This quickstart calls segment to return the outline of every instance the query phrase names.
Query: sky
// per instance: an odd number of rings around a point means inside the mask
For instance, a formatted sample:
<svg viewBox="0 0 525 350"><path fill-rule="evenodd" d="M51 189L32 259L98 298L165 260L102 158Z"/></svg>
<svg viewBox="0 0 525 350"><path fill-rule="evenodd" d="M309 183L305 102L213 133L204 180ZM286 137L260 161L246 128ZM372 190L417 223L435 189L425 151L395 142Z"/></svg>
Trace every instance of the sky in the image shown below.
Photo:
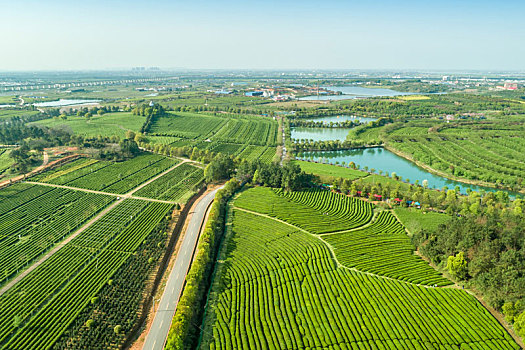
<svg viewBox="0 0 525 350"><path fill-rule="evenodd" d="M292 70L329 69L500 70L525 71L525 1L445 0L436 1L378 0L269 0L263 1L211 0L140 0L84 0L0 0L0 71L21 70L66 70L127 69L136 66L195 69L275 69Z"/></svg>

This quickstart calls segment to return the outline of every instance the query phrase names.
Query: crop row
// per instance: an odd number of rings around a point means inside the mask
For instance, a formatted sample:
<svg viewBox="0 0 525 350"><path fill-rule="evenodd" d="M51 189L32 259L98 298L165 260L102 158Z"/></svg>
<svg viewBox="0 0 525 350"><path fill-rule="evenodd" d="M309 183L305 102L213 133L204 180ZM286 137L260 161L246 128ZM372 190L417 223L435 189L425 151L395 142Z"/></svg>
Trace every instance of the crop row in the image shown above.
<svg viewBox="0 0 525 350"><path fill-rule="evenodd" d="M0 216L0 270L2 274L0 284L6 281L71 233L92 217L112 201L114 197L104 195L80 192L62 189L54 189L33 200L22 205L4 215Z"/></svg>
<svg viewBox="0 0 525 350"><path fill-rule="evenodd" d="M500 324L470 295L458 289L428 288L338 268L332 259L328 247L319 239L271 219L236 210L233 215L232 233L225 249L224 263L220 264L210 295L203 332L202 349L377 349L520 349Z"/></svg>
<svg viewBox="0 0 525 350"><path fill-rule="evenodd" d="M142 197L174 201L182 201L188 194L193 192L198 185L204 180L204 173L202 169L194 166L189 163L184 163L174 169L136 192L135 195Z"/></svg>
<svg viewBox="0 0 525 350"><path fill-rule="evenodd" d="M16 315L19 319L23 324L54 295L66 285L84 267L98 255L96 254L126 228L133 219L147 206L147 202L139 200L127 199L109 212L67 244L29 274L17 283L0 297L0 347L17 328L13 321Z"/></svg>
<svg viewBox="0 0 525 350"><path fill-rule="evenodd" d="M266 151L266 147L263 146L249 145L239 154L239 157L247 160L248 161L252 162L256 160L261 158L262 154Z"/></svg>
<svg viewBox="0 0 525 350"><path fill-rule="evenodd" d="M237 207L262 213L278 218L313 233L325 233L346 230L366 224L372 217L372 207L370 203L346 196L327 191L317 190L311 190L289 193L262 187L257 187L244 193L235 203ZM318 210L320 201L323 201L322 210Z"/></svg>
<svg viewBox="0 0 525 350"><path fill-rule="evenodd" d="M83 168L88 167L94 164L100 162L94 159L84 158L80 158L65 165L58 168L58 169L46 172L35 176L32 180L36 181L48 183L52 183L52 181L60 177L64 177L66 175L77 171Z"/></svg>
<svg viewBox="0 0 525 350"><path fill-rule="evenodd" d="M55 288L39 306L38 310L32 310L34 317L27 319L15 334L10 337L6 347L11 348L37 349L48 348L55 342L75 318L126 260L153 230L165 216L171 205L162 203L152 203L138 213L133 210L138 215L133 219L119 216L113 217L117 222L117 230L113 229L113 239L106 240L105 245L96 250L86 248L74 241L67 245L68 249L88 252L88 256L84 255L83 261L76 261L76 270L68 279L66 284L54 282L53 287ZM65 261L53 259L54 266L46 266L48 269L54 267L55 271L63 269ZM131 208L136 208L136 204L131 202Z"/></svg>
<svg viewBox="0 0 525 350"><path fill-rule="evenodd" d="M99 171L101 169L113 164L112 162L100 161L96 161L92 162L87 159L82 158L53 170L51 170L35 176L30 179L34 181L43 182L60 185L64 185L75 180Z"/></svg>
<svg viewBox="0 0 525 350"><path fill-rule="evenodd" d="M223 143L218 143L217 145L212 148L211 147L211 151L217 153L221 153L229 155L235 155L241 151L245 146L241 144Z"/></svg>
<svg viewBox="0 0 525 350"><path fill-rule="evenodd" d="M34 185L25 183L17 183L0 190L0 215L3 215L13 210L19 206L24 204L54 189L50 187L38 186Z"/></svg>
<svg viewBox="0 0 525 350"><path fill-rule="evenodd" d="M275 145L277 137L277 123L272 120L267 120L260 118L254 118L256 117L248 119L229 119L228 124L219 131L214 137L214 139L235 143L262 145L260 146L269 145Z"/></svg>
<svg viewBox="0 0 525 350"><path fill-rule="evenodd" d="M174 165L179 161L152 154L145 154L123 162L115 163L66 183L70 186L114 193L125 193L143 182Z"/></svg>
<svg viewBox="0 0 525 350"><path fill-rule="evenodd" d="M150 128L149 133L154 135L169 136L174 136L192 139L205 138L226 124L227 119L218 117L210 116L202 114L186 113L177 112L162 116L154 120L153 124Z"/></svg>
<svg viewBox="0 0 525 350"><path fill-rule="evenodd" d="M371 224L365 227L351 231L325 235L321 237L333 247L337 259L344 266L393 278L419 284L432 285L436 284L440 286L452 283L444 278L440 274L414 253L415 249L410 240L404 228L399 222L394 215L387 211L381 211Z"/></svg>

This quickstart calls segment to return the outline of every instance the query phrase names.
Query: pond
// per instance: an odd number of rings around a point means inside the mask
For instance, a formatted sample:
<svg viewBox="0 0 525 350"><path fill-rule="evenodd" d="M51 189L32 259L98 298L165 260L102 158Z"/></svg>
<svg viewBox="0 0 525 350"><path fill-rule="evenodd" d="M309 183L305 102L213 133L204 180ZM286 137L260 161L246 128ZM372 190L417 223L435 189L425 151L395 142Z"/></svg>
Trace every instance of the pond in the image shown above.
<svg viewBox="0 0 525 350"><path fill-rule="evenodd" d="M381 169L384 173L388 172L390 175L394 172L404 180L409 179L411 183L415 183L417 179L421 185L427 179L429 188L433 188L440 189L446 186L450 189L454 189L457 185L460 189L461 193L465 194L468 188L477 191L483 190L488 191L499 191L496 189L466 184L461 182L455 181L430 173L411 162L381 147L360 149L337 151L326 151L304 152L299 159L306 160L322 161L327 163L334 164L337 162L347 164L352 161L362 169L366 166L369 170L374 169L377 174ZM511 197L515 197L516 193L508 192Z"/></svg>
<svg viewBox="0 0 525 350"><path fill-rule="evenodd" d="M61 99L57 101L40 102L38 103L33 103L34 106L39 107L58 107L74 105L83 105L97 103L101 101L99 100L79 100L65 99Z"/></svg>
<svg viewBox="0 0 525 350"><path fill-rule="evenodd" d="M318 141L337 140L344 141L349 133L350 128L321 128L299 127L292 127L291 130L291 138L301 140L299 139L304 139Z"/></svg>
<svg viewBox="0 0 525 350"><path fill-rule="evenodd" d="M322 88L342 93L342 95L318 95L307 96L299 98L299 100L339 100L361 98L388 96L392 96L411 95L416 93L401 92L389 89L379 88L366 88L358 86L323 86Z"/></svg>

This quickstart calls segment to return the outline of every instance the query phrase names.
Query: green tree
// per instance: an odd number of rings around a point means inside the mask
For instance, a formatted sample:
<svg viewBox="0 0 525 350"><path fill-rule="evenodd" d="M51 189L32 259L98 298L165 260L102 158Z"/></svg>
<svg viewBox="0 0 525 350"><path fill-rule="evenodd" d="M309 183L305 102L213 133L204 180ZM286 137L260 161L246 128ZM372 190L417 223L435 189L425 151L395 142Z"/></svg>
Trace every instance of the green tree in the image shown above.
<svg viewBox="0 0 525 350"><path fill-rule="evenodd" d="M129 140L134 140L136 136L136 133L131 130L127 130L129 131L126 131L126 139Z"/></svg>
<svg viewBox="0 0 525 350"><path fill-rule="evenodd" d="M525 339L525 311L515 318L514 324L514 328L517 334L523 339Z"/></svg>
<svg viewBox="0 0 525 350"><path fill-rule="evenodd" d="M460 252L455 256L448 256L446 268L452 276L456 279L460 280L464 280L467 276L468 269L467 266L467 262L464 257L464 252Z"/></svg>

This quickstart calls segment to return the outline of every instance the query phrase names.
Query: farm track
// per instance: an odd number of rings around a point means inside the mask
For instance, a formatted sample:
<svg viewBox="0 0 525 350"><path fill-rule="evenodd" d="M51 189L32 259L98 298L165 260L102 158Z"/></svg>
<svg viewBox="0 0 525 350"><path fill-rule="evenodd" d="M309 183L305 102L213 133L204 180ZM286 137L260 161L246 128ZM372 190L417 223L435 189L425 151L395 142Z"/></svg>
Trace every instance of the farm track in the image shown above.
<svg viewBox="0 0 525 350"><path fill-rule="evenodd" d="M38 167L29 172L30 173L23 174L2 182L0 182L0 188L7 184L16 182L23 179L28 176L35 174L44 169L48 166L49 161L49 157L48 153L44 151L43 156L43 164ZM58 162L56 161L51 164Z"/></svg>
<svg viewBox="0 0 525 350"><path fill-rule="evenodd" d="M314 234L310 232L299 227L277 218L268 215L245 209L234 206L234 209L237 210L267 218L289 226L294 228L299 231L306 233L320 240L327 246L331 253L333 260L339 268L348 269L346 270L357 272L375 277L399 282L426 288L460 288L456 285L451 285L436 287L431 286L427 285L414 283L398 279L369 272L358 269L345 266L339 262L334 251L333 247L322 238L323 235L327 235L332 234L349 232L361 229L370 225L373 221L363 226L350 230L340 231L332 233L319 235Z"/></svg>
<svg viewBox="0 0 525 350"><path fill-rule="evenodd" d="M138 199L152 202L156 202L170 204L175 204L176 202L148 198L142 197L133 196L128 193L126 194L118 194L100 191L92 190L81 188L62 185L44 183L29 181L24 182L29 184L45 186L59 188L67 189L75 191L79 191L97 194L107 195L116 197Z"/></svg>

